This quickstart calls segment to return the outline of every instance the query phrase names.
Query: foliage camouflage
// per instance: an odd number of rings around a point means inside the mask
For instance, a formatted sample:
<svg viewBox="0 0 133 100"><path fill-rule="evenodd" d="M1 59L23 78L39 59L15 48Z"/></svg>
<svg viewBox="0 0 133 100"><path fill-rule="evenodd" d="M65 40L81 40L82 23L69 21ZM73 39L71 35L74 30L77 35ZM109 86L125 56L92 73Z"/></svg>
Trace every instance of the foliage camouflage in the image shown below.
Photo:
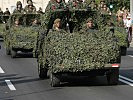
<svg viewBox="0 0 133 100"><path fill-rule="evenodd" d="M128 47L128 34L125 29L126 28L120 27L115 27L115 36L116 36L118 40L118 44L122 47Z"/></svg>
<svg viewBox="0 0 133 100"><path fill-rule="evenodd" d="M70 15L69 13L69 19L68 17L70 25L70 29L74 31L72 32L76 31L79 31L86 22L86 21L89 17L93 18L94 21L96 17L96 12L91 10L83 9L73 9L69 11ZM96 23L96 21L93 22Z"/></svg>
<svg viewBox="0 0 133 100"><path fill-rule="evenodd" d="M41 15L33 14L15 14L11 16L9 22L9 30L6 31L8 31L5 37L5 41L4 39L6 47L6 48L25 49L34 49L36 42L38 32L40 28L39 29L39 25L37 29L37 27L33 27L32 24L33 20L37 18L39 21L40 19L39 20L40 16ZM17 27L15 25L14 27L14 22L16 18L19 18L20 22L21 25Z"/></svg>
<svg viewBox="0 0 133 100"><path fill-rule="evenodd" d="M54 0L50 0L45 10L45 13L42 17L42 21L43 29L48 30L46 29L50 29L52 25L50 25L54 23L53 22L56 18L60 18L61 17L62 18L65 14L66 16L66 14L62 12L61 14L60 11L61 10L65 10L67 8L65 3L64 0L63 0L59 3L58 3Z"/></svg>
<svg viewBox="0 0 133 100"><path fill-rule="evenodd" d="M10 36L11 42L10 40L11 45L9 45L13 48L18 48L29 49L33 49L35 45L35 41L37 36L37 32L35 32L35 30L31 27L24 27L26 28L22 27L15 27L13 28L10 29L11 34L10 32Z"/></svg>
<svg viewBox="0 0 133 100"><path fill-rule="evenodd" d="M104 68L105 64L109 64L116 63L120 62L118 60L120 56L119 47L113 33L112 33L108 31L99 31L83 32L83 31L70 34L63 31L57 32L50 31L44 43L44 47L45 49L43 50L44 54L45 60L47 59L49 63L50 68L52 68L54 73L59 72L68 72L88 71L94 69L99 69Z"/></svg>
<svg viewBox="0 0 133 100"><path fill-rule="evenodd" d="M0 37L3 37L5 30L5 24L0 24Z"/></svg>
<svg viewBox="0 0 133 100"><path fill-rule="evenodd" d="M41 46L40 47L41 43L42 45L41 40L44 36L44 34L47 34L50 28L51 29L52 29L53 23L56 18L60 18L61 20L61 24L63 25L61 25L64 30L67 30L66 25L68 22L70 25L69 27L71 31L76 31L82 28L83 23L85 23L86 19L87 21L88 16L92 16L94 15L93 12L89 11L88 11L85 9L72 9L68 11L69 10L60 9L56 9L58 10L50 10L50 11L45 13L42 17L41 19L42 31L41 29L40 34L37 35L39 35L38 38L36 49L37 54L38 53L42 51L40 48ZM78 16L80 15L83 17Z"/></svg>
<svg viewBox="0 0 133 100"><path fill-rule="evenodd" d="M115 13L120 9L125 8L126 9L130 9L130 0L104 0L108 7L110 6L110 3L114 4L113 5L113 12L115 12ZM92 1L94 1L94 0L85 0L84 3L85 7L87 7L90 3ZM97 4L101 3L100 2L100 0L95 0L95 2ZM101 1L102 1L103 0L101 0ZM112 1L113 2L111 2L111 1Z"/></svg>
<svg viewBox="0 0 133 100"><path fill-rule="evenodd" d="M49 67L54 73L61 72L70 72L87 71L95 69L101 69L105 67L105 64L120 63L120 48L119 46L116 38L109 28L103 28L108 24L101 22L104 20L103 16L102 16L98 14L100 13L89 10L89 11L84 9L80 10L73 9L68 11L66 12L68 13L63 14L65 16L59 18L67 18L66 21L70 23L70 22L75 23L73 27L73 33L69 33L61 30L62 31L56 32L58 31L49 31L48 34L44 34L44 38L40 39L40 43L38 47L39 52L38 53L38 64L43 65L43 67L47 67L49 66L44 66L48 63L50 67ZM86 22L86 20L90 17L94 18L93 19L95 24L97 24L98 29L97 31L85 32L84 30L80 31L75 31L74 28L76 28L76 30L80 30L82 27ZM53 25L48 23L53 23L54 19L58 18L58 13L62 10L59 11L55 11L50 13L47 22L41 24L45 26L47 25L47 28L51 29ZM46 21L46 16L44 18L45 20L42 21ZM61 14L60 12L60 16L62 15L63 11ZM53 20L49 19L53 17Z"/></svg>
<svg viewBox="0 0 133 100"><path fill-rule="evenodd" d="M83 2L82 1L74 0L69 0L67 5L69 9L79 9L84 8ZM74 4L74 2L75 2L75 3Z"/></svg>
<svg viewBox="0 0 133 100"><path fill-rule="evenodd" d="M102 16L97 18L98 25L100 25L100 27L98 28L103 29L108 27L109 29L109 27L114 29L114 34L118 41L119 46L122 46L127 47L128 45L128 33L127 33L125 28L120 26L124 26L123 23L118 23L116 19L117 19L116 16L113 15L111 16L107 14L103 14L99 15ZM112 23L112 27L111 25Z"/></svg>
<svg viewBox="0 0 133 100"><path fill-rule="evenodd" d="M45 12L48 12L60 9L64 9L63 10L67 8L66 5L65 1L63 0L60 1L62 2L58 3L57 4L56 0L50 0L45 10Z"/></svg>
<svg viewBox="0 0 133 100"><path fill-rule="evenodd" d="M68 14L67 11L64 10L56 10L56 11L52 11L45 13L44 15L43 14L41 20L42 20L42 23L41 22L43 29L51 29L54 21L57 18L63 19L61 20L62 21L62 26L63 28L66 27L64 26L66 22L63 21L66 21L67 18L67 14ZM67 14L66 14L67 13Z"/></svg>
<svg viewBox="0 0 133 100"><path fill-rule="evenodd" d="M9 20L9 16L2 16L4 15L0 16L0 37L4 37L5 33L5 23L6 25L8 18Z"/></svg>

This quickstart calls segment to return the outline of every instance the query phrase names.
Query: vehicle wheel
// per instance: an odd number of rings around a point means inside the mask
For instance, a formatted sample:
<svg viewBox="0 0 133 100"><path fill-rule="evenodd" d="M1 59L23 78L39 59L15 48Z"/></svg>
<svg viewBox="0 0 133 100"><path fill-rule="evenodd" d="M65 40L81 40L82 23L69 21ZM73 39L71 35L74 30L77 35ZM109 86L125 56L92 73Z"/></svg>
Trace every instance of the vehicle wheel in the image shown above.
<svg viewBox="0 0 133 100"><path fill-rule="evenodd" d="M11 52L9 48L6 48L6 55L11 55Z"/></svg>
<svg viewBox="0 0 133 100"><path fill-rule="evenodd" d="M119 69L112 69L111 71L107 76L107 80L109 85L117 85L118 84L119 74Z"/></svg>
<svg viewBox="0 0 133 100"><path fill-rule="evenodd" d="M121 54L122 56L126 56L127 51L127 47L121 47Z"/></svg>
<svg viewBox="0 0 133 100"><path fill-rule="evenodd" d="M56 75L52 73L50 73L50 77L51 85L52 87L56 87L60 86L60 82L59 75Z"/></svg>
<svg viewBox="0 0 133 100"><path fill-rule="evenodd" d="M45 68L42 68L44 67L40 64L38 64L38 70L39 78L43 79L47 78L47 71L49 71Z"/></svg>
<svg viewBox="0 0 133 100"><path fill-rule="evenodd" d="M16 57L17 53L17 51L11 49L11 57L14 58Z"/></svg>

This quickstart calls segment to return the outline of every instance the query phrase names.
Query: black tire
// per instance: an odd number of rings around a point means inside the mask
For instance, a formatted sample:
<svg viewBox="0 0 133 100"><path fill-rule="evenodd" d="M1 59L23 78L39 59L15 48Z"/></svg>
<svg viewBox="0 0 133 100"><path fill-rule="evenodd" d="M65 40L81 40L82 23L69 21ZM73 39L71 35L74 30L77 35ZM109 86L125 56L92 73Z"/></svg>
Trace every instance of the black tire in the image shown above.
<svg viewBox="0 0 133 100"><path fill-rule="evenodd" d="M6 55L11 55L11 50L8 48L6 48Z"/></svg>
<svg viewBox="0 0 133 100"><path fill-rule="evenodd" d="M122 56L126 56L127 52L127 47L121 47L121 54Z"/></svg>
<svg viewBox="0 0 133 100"><path fill-rule="evenodd" d="M43 64L38 64L38 71L39 77L40 79L44 79L47 78L47 72L48 70L41 65Z"/></svg>
<svg viewBox="0 0 133 100"><path fill-rule="evenodd" d="M118 68L116 69L112 69L108 75L107 74L107 79L108 85L117 85L119 80L119 69Z"/></svg>
<svg viewBox="0 0 133 100"><path fill-rule="evenodd" d="M50 72L50 77L51 85L52 87L56 87L60 86L60 80L59 75L58 75L51 73Z"/></svg>
<svg viewBox="0 0 133 100"><path fill-rule="evenodd" d="M16 58L17 53L18 52L12 49L11 50L11 58Z"/></svg>

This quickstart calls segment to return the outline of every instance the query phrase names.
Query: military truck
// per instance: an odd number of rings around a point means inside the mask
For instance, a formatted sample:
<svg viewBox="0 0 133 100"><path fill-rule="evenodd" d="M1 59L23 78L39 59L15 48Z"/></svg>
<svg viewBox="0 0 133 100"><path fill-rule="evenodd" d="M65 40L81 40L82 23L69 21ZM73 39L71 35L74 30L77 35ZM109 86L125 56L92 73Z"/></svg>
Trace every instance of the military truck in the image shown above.
<svg viewBox="0 0 133 100"><path fill-rule="evenodd" d="M3 37L5 30L5 25L7 22L9 18L9 16L1 15L0 18L0 38L4 38Z"/></svg>
<svg viewBox="0 0 133 100"><path fill-rule="evenodd" d="M90 32L80 31L82 27L86 20L90 17L95 19L97 16L95 12L86 10L87 9L75 9L73 10L66 11L62 10L58 10L54 11L49 14L49 20L47 20L48 24L44 24L48 26L47 32L46 30L45 30L39 34L38 38L37 49L37 54L38 69L39 77L42 79L48 78L48 72L50 77L51 82L51 86L56 87L54 86L59 86L62 81L62 77L66 76L96 76L100 75L101 76L105 75L107 76L107 80L110 85L115 85L118 83L119 73L120 63L121 61L120 48L116 39L116 38L110 29L111 28L106 28L103 30L99 29L88 31ZM63 24L63 28L64 30L63 32L59 32L53 33L55 32L51 31L53 21L57 18L60 18ZM68 25L70 30L69 33L65 30ZM97 22L97 20L95 20L95 25ZM45 20L46 16L43 20L44 22ZM101 26L97 25L95 26L99 27Z"/></svg>
<svg viewBox="0 0 133 100"><path fill-rule="evenodd" d="M19 51L26 52L34 52L33 49L34 49L37 36L39 28L39 24L35 26L36 25L33 25L34 20L38 19L39 22L40 16L39 14L13 14L9 19L8 23L6 27L7 30L4 41L6 50L6 54L9 55L11 55L12 58L15 58L17 56L17 52ZM18 20L17 21L17 22L14 21ZM18 24L20 25L15 25Z"/></svg>

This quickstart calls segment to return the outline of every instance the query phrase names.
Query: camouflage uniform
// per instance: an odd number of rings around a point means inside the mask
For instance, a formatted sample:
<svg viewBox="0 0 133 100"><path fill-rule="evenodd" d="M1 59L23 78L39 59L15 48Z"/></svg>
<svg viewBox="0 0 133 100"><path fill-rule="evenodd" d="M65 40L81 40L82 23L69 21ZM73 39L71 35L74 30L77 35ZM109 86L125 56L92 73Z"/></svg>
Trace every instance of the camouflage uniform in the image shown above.
<svg viewBox="0 0 133 100"><path fill-rule="evenodd" d="M36 8L33 4L33 3L26 5L24 9L25 12L28 13L35 13L36 12ZM30 8L31 5L32 8Z"/></svg>
<svg viewBox="0 0 133 100"><path fill-rule="evenodd" d="M41 7L40 7L38 11L36 12L39 14L44 14Z"/></svg>
<svg viewBox="0 0 133 100"><path fill-rule="evenodd" d="M48 28L48 24L50 20L51 12L57 10L62 9L66 9L67 8L64 0L61 0L61 2L57 2L56 0L50 0L45 10L45 14L43 16L43 28L47 30Z"/></svg>
<svg viewBox="0 0 133 100"><path fill-rule="evenodd" d="M71 9L75 8L73 9L79 9L83 8L83 1L81 0L69 0L68 5L69 8Z"/></svg>
<svg viewBox="0 0 133 100"><path fill-rule="evenodd" d="M6 10L4 13L4 15L8 15L6 16L10 15L10 13L7 7Z"/></svg>
<svg viewBox="0 0 133 100"><path fill-rule="evenodd" d="M0 15L3 15L3 12L0 8Z"/></svg>
<svg viewBox="0 0 133 100"><path fill-rule="evenodd" d="M23 10L21 1L18 1L16 5L17 6L15 10L14 9L13 13L24 13L24 8Z"/></svg>
<svg viewBox="0 0 133 100"><path fill-rule="evenodd" d="M94 27L94 23L92 18L88 18L86 21L86 23L85 23L80 31L81 32L86 32L84 33L88 32L91 32L97 29ZM87 24L90 20L92 23L92 27L88 27Z"/></svg>
<svg viewBox="0 0 133 100"><path fill-rule="evenodd" d="M58 3L56 0L50 0L46 8L45 12L51 11L59 9L66 9L66 5L64 0L60 0L62 1Z"/></svg>
<svg viewBox="0 0 133 100"><path fill-rule="evenodd" d="M24 13L24 9L19 10L16 8L13 13Z"/></svg>

